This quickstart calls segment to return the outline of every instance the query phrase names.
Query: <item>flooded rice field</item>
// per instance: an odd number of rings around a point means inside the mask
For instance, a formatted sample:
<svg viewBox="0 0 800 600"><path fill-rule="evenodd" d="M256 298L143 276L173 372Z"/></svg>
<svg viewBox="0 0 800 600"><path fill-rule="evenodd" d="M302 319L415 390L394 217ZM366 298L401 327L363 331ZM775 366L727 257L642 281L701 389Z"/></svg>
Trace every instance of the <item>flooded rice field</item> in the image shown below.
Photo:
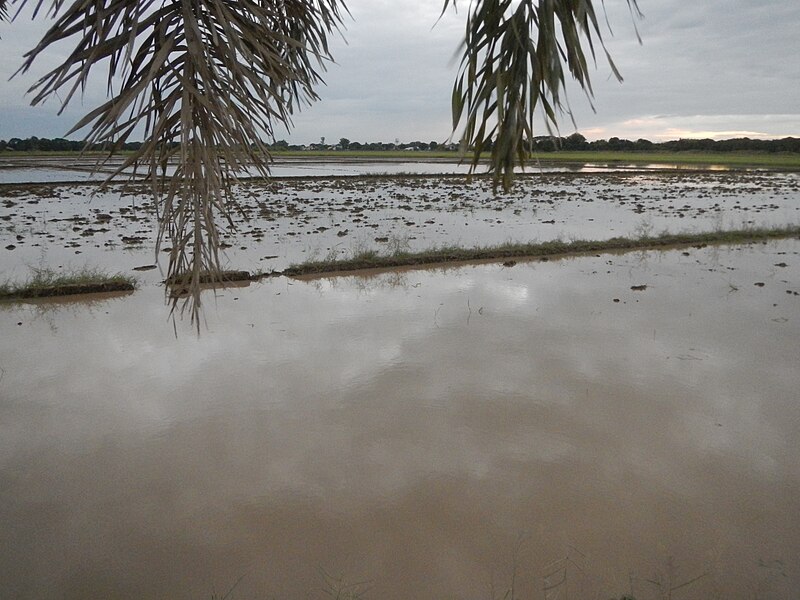
<svg viewBox="0 0 800 600"><path fill-rule="evenodd" d="M353 177L369 175L432 174L467 174L469 170L468 161L461 161L456 157L439 159L426 157L414 160L412 152L408 158L401 159L391 158L328 157L276 156L272 163L271 172L274 177L311 177L344 176ZM0 157L0 184L103 181L122 164L121 158L113 157L100 166L95 156L39 156L29 157L20 156ZM728 171L725 166L695 167L688 165L640 164L552 164L532 162L524 170L534 174L564 172L579 173L617 172L621 170L658 171L668 169ZM166 172L171 175L175 168L169 165ZM259 176L255 169L245 176ZM125 173L131 173L133 169L127 169Z"/></svg>
<svg viewBox="0 0 800 600"><path fill-rule="evenodd" d="M646 236L662 233L794 224L800 222L800 173L729 172L670 172L666 173L624 172L593 174L550 173L520 177L511 193L493 195L490 180L479 178L468 183L463 176L425 176L333 177L286 179L269 183L254 181L240 185L235 227L223 234L224 260L229 268L269 272L306 260L345 257L370 248L385 253L400 250L421 250L449 244L468 246L518 242ZM145 186L131 187L122 199L120 185L104 191L95 183L0 185L0 269L13 279L25 278L30 266L76 268L86 264L122 272L155 262L155 209ZM161 271L141 276L147 283L163 279Z"/></svg>
<svg viewBox="0 0 800 600"><path fill-rule="evenodd" d="M271 173L275 177L355 176L390 174L467 174L470 168L456 159L442 159L408 160L357 158L329 158L325 159L296 157L279 157L273 161ZM96 157L89 155L84 157L62 156L49 157L45 156L0 158L0 184L22 183L103 181L122 164L122 159L114 157L100 165ZM571 169L589 171L597 168L579 166ZM169 165L166 170L169 175L174 174L174 165ZM550 171L564 171L564 168L546 167ZM260 175L254 169L244 177ZM134 169L128 168L124 171L131 174Z"/></svg>
<svg viewBox="0 0 800 600"><path fill-rule="evenodd" d="M426 599L455 598L793 598L800 582L800 239L764 243L528 261L302 280L279 277L207 293L200 337L184 322L169 324L158 269L142 273L142 288L131 295L0 305L0 582L10 598L222 598L325 598ZM437 244L623 235L797 222L800 178L791 174L563 174L524 178L512 194L493 197L486 182L443 177L333 178L248 184L241 192L246 220L229 237L228 255L234 268L278 268L316 253L344 253L364 244L401 244L416 248ZM0 269L5 276L23 276L27 266L96 265L124 271L153 261L152 207L144 194L119 200L114 190L93 196L89 185L0 187Z"/></svg>

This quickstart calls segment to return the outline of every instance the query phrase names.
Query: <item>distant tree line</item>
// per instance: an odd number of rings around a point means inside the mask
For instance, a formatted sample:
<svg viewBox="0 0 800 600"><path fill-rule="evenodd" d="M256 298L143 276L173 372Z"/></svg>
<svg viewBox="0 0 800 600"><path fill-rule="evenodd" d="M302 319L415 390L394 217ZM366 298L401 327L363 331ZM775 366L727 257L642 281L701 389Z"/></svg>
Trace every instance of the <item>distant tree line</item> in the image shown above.
<svg viewBox="0 0 800 600"><path fill-rule="evenodd" d="M642 152L662 151L671 152L748 152L771 153L800 153L800 138L790 137L767 140L746 138L748 137L722 140L704 139L682 139L657 143L646 139L631 140L614 137L592 141L588 140L578 132L566 137L541 136L534 139L529 145L530 150L538 152L571 151L609 151Z"/></svg>
<svg viewBox="0 0 800 600"><path fill-rule="evenodd" d="M48 139L50 138L39 138L34 136L24 139L16 138L12 138L8 140L0 140L0 151L39 151L78 152L86 150L91 151L106 151L110 145L106 144L87 144L82 141L69 140L62 138ZM141 142L128 142L121 145L121 150L138 150L142 144Z"/></svg>
<svg viewBox="0 0 800 600"><path fill-rule="evenodd" d="M398 140L393 143L379 142L371 142L363 143L356 141L352 141L347 138L341 138L336 144L326 144L323 137L321 142L304 145L290 144L284 140L280 140L270 145L271 150L284 151L323 150L380 151L411 150L416 151L458 151L458 144L447 144L434 141L427 142L415 141L404 143Z"/></svg>
<svg viewBox="0 0 800 600"><path fill-rule="evenodd" d="M789 137L769 140L741 138L723 140L703 139L682 139L664 142L655 142L645 139L629 140L616 137L590 141L578 132L566 137L540 136L526 142L527 149L532 152L582 151L669 152L699 151L708 152L800 153L800 138ZM285 151L320 150L356 150L367 151L412 150L459 151L459 145L455 143L444 143L415 141L407 143L390 143L378 142L362 143L342 137L337 144L324 144L324 137L322 142L308 145L293 145L283 140L277 141L270 146L272 150ZM493 145L487 144L484 149L491 149Z"/></svg>
<svg viewBox="0 0 800 600"><path fill-rule="evenodd" d="M542 153L561 151L598 151L651 152L655 151L670 152L744 152L769 153L800 153L800 138L790 137L770 140L743 138L721 140L705 139L684 139L662 142L654 142L641 138L634 141L616 137L590 141L578 132L566 137L539 136L525 143L530 151ZM267 146L274 151L335 151L340 150L363 151L459 151L459 144L415 141L405 143L397 141L392 143L378 142L363 143L342 138L336 144L326 144L323 137L320 142L306 145L290 144L282 139ZM84 142L60 138L50 139L33 136L25 139L15 138L0 141L0 151L35 151L78 152L83 150L96 151L108 151L108 144L90 144L86 146ZM134 151L140 148L142 142L128 142L121 145L121 150Z"/></svg>

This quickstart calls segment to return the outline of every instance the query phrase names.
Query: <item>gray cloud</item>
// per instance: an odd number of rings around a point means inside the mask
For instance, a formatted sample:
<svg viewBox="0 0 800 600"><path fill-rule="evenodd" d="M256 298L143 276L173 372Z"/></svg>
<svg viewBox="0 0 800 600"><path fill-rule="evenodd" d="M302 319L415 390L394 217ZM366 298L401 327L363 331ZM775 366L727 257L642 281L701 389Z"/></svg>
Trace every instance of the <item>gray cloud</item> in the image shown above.
<svg viewBox="0 0 800 600"><path fill-rule="evenodd" d="M625 0L608 0L606 5L614 36L607 36L607 46L626 80L617 84L603 56L598 56L598 68L593 77L595 114L579 88L569 85L569 97L578 129L591 138L608 136L664 138L699 135L715 137L800 135L800 37L796 34L800 20L800 4L796 0L756 1L734 0L688 3L677 0L640 0L646 18L637 25L644 42L640 47ZM298 143L345 137L356 140L444 140L450 133L450 90L458 67L452 60L463 32L466 6L462 1L459 12L448 11L435 27L442 6L439 0L349 0L353 17L344 33L348 43L336 38L332 45L336 62L324 73L327 85L318 89L322 100L296 115L292 132L277 131L275 135ZM63 134L81 114L103 99L103 76L88 91L82 107L77 103L58 119L56 101L35 109L27 108L23 92L59 58L55 49L36 66L36 74L22 76L0 86L0 137L19 135L53 136ZM0 25L0 78L6 80L19 64L21 55L43 31L42 23L21 22ZM570 119L563 119L561 133L574 131Z"/></svg>

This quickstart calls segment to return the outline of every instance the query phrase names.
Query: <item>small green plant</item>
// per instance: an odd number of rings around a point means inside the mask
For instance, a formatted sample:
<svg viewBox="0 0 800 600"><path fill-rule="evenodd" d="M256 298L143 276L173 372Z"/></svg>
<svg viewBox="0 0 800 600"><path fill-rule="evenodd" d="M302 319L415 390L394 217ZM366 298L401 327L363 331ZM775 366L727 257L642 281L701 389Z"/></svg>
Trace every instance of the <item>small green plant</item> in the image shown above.
<svg viewBox="0 0 800 600"><path fill-rule="evenodd" d="M380 256L377 250L373 249L363 249L353 253L352 260L357 261L369 261L377 259Z"/></svg>
<svg viewBox="0 0 800 600"><path fill-rule="evenodd" d="M650 219L642 219L639 223L634 229L635 238L641 240L648 239L652 236L654 229L654 225Z"/></svg>
<svg viewBox="0 0 800 600"><path fill-rule="evenodd" d="M387 254L394 256L404 254L410 252L411 248L410 241L410 236L406 234L393 234L388 237L386 245Z"/></svg>

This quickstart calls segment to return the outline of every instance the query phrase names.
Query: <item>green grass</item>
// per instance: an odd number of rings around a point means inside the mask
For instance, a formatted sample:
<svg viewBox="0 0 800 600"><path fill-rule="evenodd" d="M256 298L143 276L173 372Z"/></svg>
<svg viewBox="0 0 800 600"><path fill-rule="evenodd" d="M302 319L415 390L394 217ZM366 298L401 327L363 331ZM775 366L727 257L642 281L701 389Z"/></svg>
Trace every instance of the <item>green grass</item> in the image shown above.
<svg viewBox="0 0 800 600"><path fill-rule="evenodd" d="M418 252L401 250L388 254L380 254L374 250L361 250L349 258L306 262L288 267L282 274L288 276L295 276L363 270L421 266L446 263L519 258L541 258L565 256L579 254L690 246L702 244L734 244L793 237L800 237L800 225L778 228L757 228L697 233L666 233L661 235L632 238L617 237L605 240L552 241L537 243L509 243L498 245L467 248L458 246L444 246Z"/></svg>
<svg viewBox="0 0 800 600"><path fill-rule="evenodd" d="M532 155L531 162L552 163L617 163L710 166L749 167L763 167L800 169L800 154L793 153L701 152L688 151L680 152L657 152L587 151L581 152L559 151ZM274 157L311 158L397 158L422 160L436 158L446 158L457 160L462 156L457 152L449 151L404 151L400 150L380 151L349 150L344 151L276 151Z"/></svg>
<svg viewBox="0 0 800 600"><path fill-rule="evenodd" d="M31 276L23 283L8 283L0 284L0 300L30 299L101 292L130 291L134 290L136 286L136 280L132 277L120 274L109 274L99 269L86 268L76 271L60 273L48 268L31 268Z"/></svg>
<svg viewBox="0 0 800 600"><path fill-rule="evenodd" d="M108 156L108 152L97 150L89 150L85 151L75 150L27 150L25 151L5 149L0 151L0 155L4 158L29 157L98 157ZM131 154L134 151L126 150L118 150L113 154L123 156Z"/></svg>
<svg viewBox="0 0 800 600"><path fill-rule="evenodd" d="M718 152L684 151L677 152L661 151L647 152L603 151L558 151L541 153L531 156L531 162L550 163L620 163L707 166L752 167L792 169L800 169L800 153ZM419 151L390 150L382 151L354 150L324 150L290 151L275 150L272 155L277 158L345 158L410 159L416 160L441 159L460 160L462 156L456 151L425 150ZM7 157L63 156L80 156L82 152L72 151L6 151L1 154ZM96 151L83 152L83 156L100 156L106 153ZM118 155L128 155L132 151L119 151ZM471 155L463 157L466 162L470 161Z"/></svg>
<svg viewBox="0 0 800 600"><path fill-rule="evenodd" d="M800 154L790 153L745 153L731 152L727 153L699 152L578 152L560 151L551 153L541 153L532 158L543 163L553 162L606 163L661 164L667 165L671 164L701 166L760 167L787 168L794 169L800 168Z"/></svg>

